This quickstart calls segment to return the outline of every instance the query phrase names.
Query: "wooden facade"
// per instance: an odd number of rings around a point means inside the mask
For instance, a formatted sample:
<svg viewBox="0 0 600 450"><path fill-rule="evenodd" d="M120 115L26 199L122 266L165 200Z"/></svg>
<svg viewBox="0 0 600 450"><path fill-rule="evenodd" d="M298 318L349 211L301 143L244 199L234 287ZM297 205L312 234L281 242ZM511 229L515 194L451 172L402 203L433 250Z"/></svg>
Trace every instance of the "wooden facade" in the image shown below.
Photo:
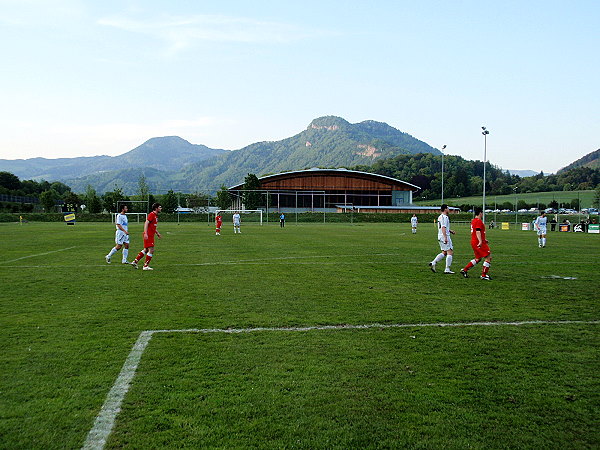
<svg viewBox="0 0 600 450"><path fill-rule="evenodd" d="M314 190L337 191L343 190L356 191L388 191L395 190L410 191L414 190L412 185L400 181L358 172L318 171L307 171L303 173L293 172L293 177L286 174L280 174L260 180L262 189L271 190Z"/></svg>
<svg viewBox="0 0 600 450"><path fill-rule="evenodd" d="M381 175L344 169L310 169L308 170L289 172L271 175L260 178L261 186L261 191L269 193L272 202L272 207L279 209L298 209L314 211L323 209L337 211L336 205L371 206L396 206L412 204L412 193L420 188L404 181ZM243 190L243 183L229 188L232 193Z"/></svg>

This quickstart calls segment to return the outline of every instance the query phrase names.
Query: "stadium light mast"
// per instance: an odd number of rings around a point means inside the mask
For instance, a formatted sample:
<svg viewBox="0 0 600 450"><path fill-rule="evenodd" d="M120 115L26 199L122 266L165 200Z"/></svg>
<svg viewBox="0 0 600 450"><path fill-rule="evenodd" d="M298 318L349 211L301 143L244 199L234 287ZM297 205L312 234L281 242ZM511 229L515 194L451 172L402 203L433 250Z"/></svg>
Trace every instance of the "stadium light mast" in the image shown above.
<svg viewBox="0 0 600 450"><path fill-rule="evenodd" d="M446 145L443 145L441 150L442 156L442 165L441 169L442 173L441 184L441 204L445 203L444 202L444 150L446 147Z"/></svg>
<svg viewBox="0 0 600 450"><path fill-rule="evenodd" d="M484 149L483 172L483 203L482 207L483 211L483 220L485 223L485 213L486 191L486 165L487 143L487 135L489 135L489 131L485 128L487 127L482 126L482 133L484 137Z"/></svg>

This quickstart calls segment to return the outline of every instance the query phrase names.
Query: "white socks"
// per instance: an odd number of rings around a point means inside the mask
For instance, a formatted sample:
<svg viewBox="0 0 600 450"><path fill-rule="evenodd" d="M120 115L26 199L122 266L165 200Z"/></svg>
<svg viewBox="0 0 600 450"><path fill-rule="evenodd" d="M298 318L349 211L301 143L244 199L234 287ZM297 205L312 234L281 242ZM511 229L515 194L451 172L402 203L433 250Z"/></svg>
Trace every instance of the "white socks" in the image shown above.
<svg viewBox="0 0 600 450"><path fill-rule="evenodd" d="M432 264L436 264L444 258L444 254L442 253L441 253L437 255L432 262Z"/></svg>
<svg viewBox="0 0 600 450"><path fill-rule="evenodd" d="M113 255L118 251L117 249L113 247L107 256L110 258Z"/></svg>
<svg viewBox="0 0 600 450"><path fill-rule="evenodd" d="M446 260L446 270L449 270L452 263L453 257L453 255L447 255Z"/></svg>
<svg viewBox="0 0 600 450"><path fill-rule="evenodd" d="M128 250L127 248L123 248L123 256L122 260L123 262L127 261L128 254Z"/></svg>

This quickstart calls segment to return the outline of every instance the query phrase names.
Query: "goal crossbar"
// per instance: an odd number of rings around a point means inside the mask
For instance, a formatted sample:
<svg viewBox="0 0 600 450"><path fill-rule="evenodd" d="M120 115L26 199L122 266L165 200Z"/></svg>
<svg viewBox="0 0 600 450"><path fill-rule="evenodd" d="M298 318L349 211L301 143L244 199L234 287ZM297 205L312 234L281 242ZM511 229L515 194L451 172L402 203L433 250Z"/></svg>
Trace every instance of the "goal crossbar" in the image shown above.
<svg viewBox="0 0 600 450"><path fill-rule="evenodd" d="M259 215L260 221L260 225L264 224L263 223L263 211L259 209L255 210L233 209L217 209L214 213L215 216L221 213L233 214L238 213L241 215L243 214L254 213L258 213Z"/></svg>

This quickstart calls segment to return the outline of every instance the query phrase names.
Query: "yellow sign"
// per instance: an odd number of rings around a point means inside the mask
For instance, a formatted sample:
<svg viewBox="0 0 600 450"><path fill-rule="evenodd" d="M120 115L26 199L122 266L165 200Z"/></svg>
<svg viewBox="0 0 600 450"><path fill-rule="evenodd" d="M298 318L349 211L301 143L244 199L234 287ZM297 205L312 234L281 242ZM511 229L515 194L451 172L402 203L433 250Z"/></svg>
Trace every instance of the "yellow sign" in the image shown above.
<svg viewBox="0 0 600 450"><path fill-rule="evenodd" d="M66 221L68 225L73 225L75 222L75 214L73 213L67 213L69 214L65 214L64 217L65 223Z"/></svg>
<svg viewBox="0 0 600 450"><path fill-rule="evenodd" d="M502 228L500 229L505 230L509 230L510 228L510 224L507 222L502 222Z"/></svg>

